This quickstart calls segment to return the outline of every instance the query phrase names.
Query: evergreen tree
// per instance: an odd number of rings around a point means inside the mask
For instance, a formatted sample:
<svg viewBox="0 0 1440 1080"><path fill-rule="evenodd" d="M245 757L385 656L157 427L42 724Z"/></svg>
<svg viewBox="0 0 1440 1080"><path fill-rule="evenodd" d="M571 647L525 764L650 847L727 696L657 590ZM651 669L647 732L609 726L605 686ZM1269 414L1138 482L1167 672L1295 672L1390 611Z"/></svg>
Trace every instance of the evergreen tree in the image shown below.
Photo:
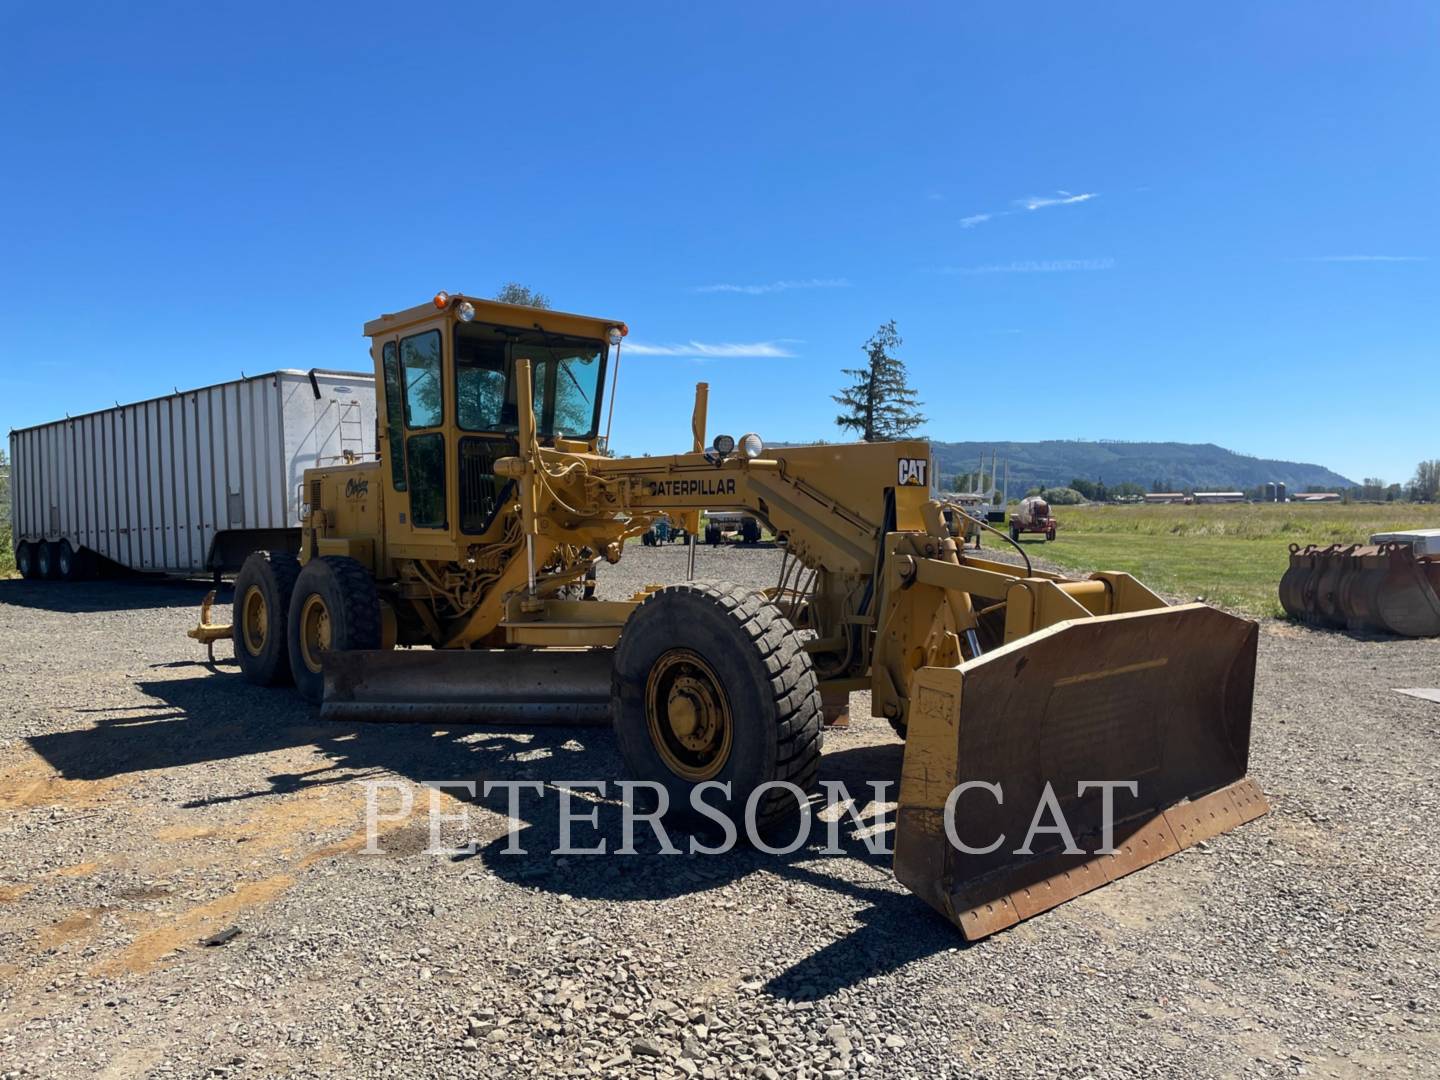
<svg viewBox="0 0 1440 1080"><path fill-rule="evenodd" d="M881 326L863 346L868 361L864 367L842 371L855 381L832 398L844 411L835 418L838 426L858 431L865 441L884 441L904 438L927 420L918 410L920 405L916 391L909 386L905 364L893 353L903 343L892 319Z"/></svg>

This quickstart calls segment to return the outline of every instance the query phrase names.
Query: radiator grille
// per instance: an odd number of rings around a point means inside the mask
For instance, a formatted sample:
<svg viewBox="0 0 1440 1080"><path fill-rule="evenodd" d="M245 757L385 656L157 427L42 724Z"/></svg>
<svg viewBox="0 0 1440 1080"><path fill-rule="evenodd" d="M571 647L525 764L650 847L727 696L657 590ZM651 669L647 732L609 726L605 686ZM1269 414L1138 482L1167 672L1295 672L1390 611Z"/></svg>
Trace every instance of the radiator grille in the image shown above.
<svg viewBox="0 0 1440 1080"><path fill-rule="evenodd" d="M505 504L515 481L497 477L494 472L494 462L502 457L516 455L517 443L512 440L479 438L462 438L459 450L459 506L461 531L468 534L481 534L489 528L497 512Z"/></svg>

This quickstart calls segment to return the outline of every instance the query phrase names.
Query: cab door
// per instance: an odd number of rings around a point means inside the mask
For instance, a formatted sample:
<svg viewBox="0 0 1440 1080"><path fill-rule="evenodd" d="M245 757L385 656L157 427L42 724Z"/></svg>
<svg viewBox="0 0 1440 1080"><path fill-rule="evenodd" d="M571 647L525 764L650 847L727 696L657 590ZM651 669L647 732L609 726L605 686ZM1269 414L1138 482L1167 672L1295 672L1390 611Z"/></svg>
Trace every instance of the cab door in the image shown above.
<svg viewBox="0 0 1440 1080"><path fill-rule="evenodd" d="M451 502L447 490L447 443L452 424L446 421L453 411L445 377L443 324L406 330L377 340L385 401L385 455L388 459L385 531L389 558L454 558Z"/></svg>

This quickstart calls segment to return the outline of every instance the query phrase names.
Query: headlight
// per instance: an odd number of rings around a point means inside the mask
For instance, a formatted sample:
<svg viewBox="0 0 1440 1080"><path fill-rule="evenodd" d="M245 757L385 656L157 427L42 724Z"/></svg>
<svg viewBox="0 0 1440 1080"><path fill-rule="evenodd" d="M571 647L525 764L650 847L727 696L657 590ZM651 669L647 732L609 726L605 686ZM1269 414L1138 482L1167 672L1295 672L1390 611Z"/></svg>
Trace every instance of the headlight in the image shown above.
<svg viewBox="0 0 1440 1080"><path fill-rule="evenodd" d="M731 436L722 434L716 436L713 442L713 448L722 456L727 456L733 452L735 448L735 439Z"/></svg>
<svg viewBox="0 0 1440 1080"><path fill-rule="evenodd" d="M743 435L739 441L740 450L745 457L751 459L757 458L764 452L764 445L760 436L754 432Z"/></svg>
<svg viewBox="0 0 1440 1080"><path fill-rule="evenodd" d="M458 306L456 310L457 317L463 322L467 323L473 320L475 314L475 310L472 304L468 301L462 301Z"/></svg>
<svg viewBox="0 0 1440 1080"><path fill-rule="evenodd" d="M611 346L620 346L624 334L622 328L618 326L612 326L608 332L608 341Z"/></svg>

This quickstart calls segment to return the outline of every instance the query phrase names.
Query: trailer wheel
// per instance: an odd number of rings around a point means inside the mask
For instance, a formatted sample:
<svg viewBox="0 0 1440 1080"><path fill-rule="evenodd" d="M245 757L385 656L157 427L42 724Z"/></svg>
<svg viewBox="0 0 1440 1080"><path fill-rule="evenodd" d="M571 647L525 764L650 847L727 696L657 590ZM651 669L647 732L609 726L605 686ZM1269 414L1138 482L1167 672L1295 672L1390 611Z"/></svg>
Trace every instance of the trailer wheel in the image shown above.
<svg viewBox="0 0 1440 1080"><path fill-rule="evenodd" d="M35 544L23 541L15 546L14 556L17 570L24 579L31 580L38 578Z"/></svg>
<svg viewBox="0 0 1440 1080"><path fill-rule="evenodd" d="M61 539L55 547L55 565L56 575L59 580L70 582L78 581L88 576L87 571L87 562L83 551L78 552L72 548L68 540Z"/></svg>
<svg viewBox="0 0 1440 1080"><path fill-rule="evenodd" d="M41 541L34 544L35 579L52 580L56 577L56 561L55 546L47 542Z"/></svg>
<svg viewBox="0 0 1440 1080"><path fill-rule="evenodd" d="M371 572L355 559L342 556L324 556L310 559L299 573L290 606L287 637L291 670L298 690L309 702L319 703L323 696L322 655L328 651L370 650L381 648L381 615L378 594Z"/></svg>
<svg viewBox="0 0 1440 1080"><path fill-rule="evenodd" d="M289 552L262 552L248 555L235 581L232 620L234 651L242 673L249 682L261 686L283 685L292 681L287 640L288 612L300 568L297 558Z"/></svg>
<svg viewBox="0 0 1440 1080"><path fill-rule="evenodd" d="M612 693L612 714L620 750L632 778L660 783L668 792L670 813L682 820L699 818L690 801L692 789L705 781L730 783L729 798L717 789L704 792L705 804L724 811L740 827L749 795L767 781L787 781L808 792L818 773L822 736L822 702L813 665L794 627L774 604L753 590L724 582L698 582L669 586L650 595L628 618L616 649ZM797 810L792 792L771 787L757 807L756 821L764 827L784 819Z"/></svg>
<svg viewBox="0 0 1440 1080"><path fill-rule="evenodd" d="M1054 528L1047 530L1045 538L1047 542L1056 540L1056 532Z"/></svg>

